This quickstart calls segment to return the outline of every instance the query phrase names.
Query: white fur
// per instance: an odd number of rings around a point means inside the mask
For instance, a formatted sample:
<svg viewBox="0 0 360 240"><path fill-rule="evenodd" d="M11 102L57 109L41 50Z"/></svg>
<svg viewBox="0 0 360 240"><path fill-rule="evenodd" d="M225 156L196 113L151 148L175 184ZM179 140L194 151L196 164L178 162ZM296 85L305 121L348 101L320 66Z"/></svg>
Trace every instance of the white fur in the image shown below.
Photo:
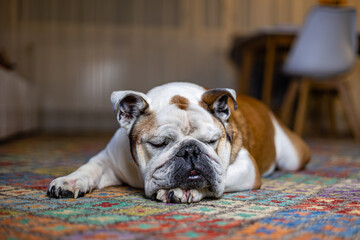
<svg viewBox="0 0 360 240"><path fill-rule="evenodd" d="M131 155L129 147L130 146L128 137L124 129L118 129L115 134L107 145L106 149L108 156L109 165L103 166L109 170L107 171L112 171L115 176L131 186L138 188L142 188L144 185L142 177L140 170L137 166ZM102 186L103 187L110 186L108 185Z"/></svg>
<svg viewBox="0 0 360 240"><path fill-rule="evenodd" d="M287 134L283 131L275 117L271 114L271 119L275 129L275 135L276 159L276 163L279 168L286 170L293 171L299 169L299 166L300 160L295 148L292 143ZM269 175L272 172L268 172Z"/></svg>
<svg viewBox="0 0 360 240"><path fill-rule="evenodd" d="M246 190L253 189L255 183L256 177L256 170L252 161L250 154L245 148L241 148L234 162L228 167L226 175L225 188L225 192L229 192L240 191Z"/></svg>
<svg viewBox="0 0 360 240"><path fill-rule="evenodd" d="M198 104L200 102L202 94L206 91L204 88L196 84L179 82L173 82L175 83L170 83L159 86L152 89L147 94L149 101L150 109L156 112L161 111L164 107L168 106L170 101L173 96L178 95L182 96L188 99L190 103L194 103Z"/></svg>

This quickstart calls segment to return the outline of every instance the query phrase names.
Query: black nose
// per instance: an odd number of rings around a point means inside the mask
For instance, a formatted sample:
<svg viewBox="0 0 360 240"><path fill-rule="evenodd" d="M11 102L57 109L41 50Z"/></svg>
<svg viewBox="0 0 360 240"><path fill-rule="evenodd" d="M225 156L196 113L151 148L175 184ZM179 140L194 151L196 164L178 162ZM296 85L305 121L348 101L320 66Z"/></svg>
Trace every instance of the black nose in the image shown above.
<svg viewBox="0 0 360 240"><path fill-rule="evenodd" d="M199 156L201 152L198 146L194 143L189 143L181 148L176 155L176 156L184 158L195 157Z"/></svg>

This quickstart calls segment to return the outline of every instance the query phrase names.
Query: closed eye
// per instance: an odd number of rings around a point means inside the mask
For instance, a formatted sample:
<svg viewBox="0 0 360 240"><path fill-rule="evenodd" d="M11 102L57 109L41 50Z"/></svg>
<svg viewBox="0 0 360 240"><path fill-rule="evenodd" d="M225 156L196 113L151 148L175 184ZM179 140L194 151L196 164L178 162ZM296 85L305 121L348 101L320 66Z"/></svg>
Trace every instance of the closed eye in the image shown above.
<svg viewBox="0 0 360 240"><path fill-rule="evenodd" d="M164 141L162 142L148 142L148 143L151 147L159 149L164 148L168 145L168 142Z"/></svg>
<svg viewBox="0 0 360 240"><path fill-rule="evenodd" d="M209 145L213 145L212 146L216 145L219 140L220 139L213 139L215 140L206 141L205 143Z"/></svg>

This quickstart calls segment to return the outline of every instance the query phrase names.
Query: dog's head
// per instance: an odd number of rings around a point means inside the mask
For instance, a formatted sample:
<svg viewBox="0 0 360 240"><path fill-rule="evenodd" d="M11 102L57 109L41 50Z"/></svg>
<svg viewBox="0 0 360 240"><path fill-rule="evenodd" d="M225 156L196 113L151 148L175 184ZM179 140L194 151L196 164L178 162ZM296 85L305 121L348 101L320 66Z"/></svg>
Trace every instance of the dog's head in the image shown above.
<svg viewBox="0 0 360 240"><path fill-rule="evenodd" d="M117 112L117 118L121 127L127 130L130 141L131 152L143 176L145 184L145 193L149 198L160 189L172 189L178 187L185 189L207 189L212 192L215 197L221 196L225 187L225 174L229 164L231 149L231 139L227 131L227 121L230 115L229 98L233 101L233 108L237 108L235 90L223 88L206 90L198 85L186 83L173 83L160 86L153 89L147 94L131 91L117 91L112 93L111 98L114 108Z"/></svg>

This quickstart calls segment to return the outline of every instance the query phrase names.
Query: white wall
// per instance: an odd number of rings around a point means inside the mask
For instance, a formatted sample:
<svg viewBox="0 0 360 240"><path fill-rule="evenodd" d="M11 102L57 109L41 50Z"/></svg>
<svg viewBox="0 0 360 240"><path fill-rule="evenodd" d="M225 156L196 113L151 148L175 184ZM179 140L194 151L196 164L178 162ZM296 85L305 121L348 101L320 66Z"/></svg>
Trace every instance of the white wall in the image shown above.
<svg viewBox="0 0 360 240"><path fill-rule="evenodd" d="M235 76L227 55L234 34L247 34L265 26L277 24L301 24L305 14L316 1L310 0L135 0L0 0L4 19L8 23L0 24L0 47L5 46L11 57L18 65L18 70L38 85L41 95L43 129L49 130L89 130L114 129L117 125L109 101L110 93L115 90L124 89L132 89L140 91L146 91L159 84L171 81L189 81L212 87L236 87ZM360 10L360 2L348 0L350 4L356 5Z"/></svg>

